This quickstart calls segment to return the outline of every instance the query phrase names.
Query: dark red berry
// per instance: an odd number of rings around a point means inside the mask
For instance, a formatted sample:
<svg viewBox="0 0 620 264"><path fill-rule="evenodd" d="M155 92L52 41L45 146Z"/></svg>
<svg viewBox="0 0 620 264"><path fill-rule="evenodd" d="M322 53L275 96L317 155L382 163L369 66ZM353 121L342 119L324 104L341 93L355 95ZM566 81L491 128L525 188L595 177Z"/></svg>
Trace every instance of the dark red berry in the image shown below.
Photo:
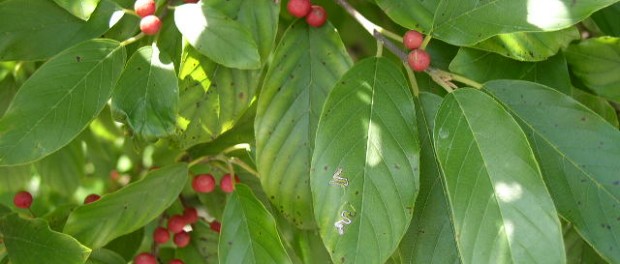
<svg viewBox="0 0 620 264"><path fill-rule="evenodd" d="M178 233L183 231L183 229L186 224L185 218L183 216L179 215L173 215L168 221L168 230L174 234Z"/></svg>
<svg viewBox="0 0 620 264"><path fill-rule="evenodd" d="M148 253L141 253L134 258L134 264L157 264L157 259L152 255Z"/></svg>
<svg viewBox="0 0 620 264"><path fill-rule="evenodd" d="M221 223L216 220L215 220L210 223L210 229L218 233L220 233L221 227Z"/></svg>
<svg viewBox="0 0 620 264"><path fill-rule="evenodd" d="M428 53L423 50L419 49L418 49L411 51L408 56L408 62L410 66L414 71L419 72L426 70L429 67L430 63L430 57Z"/></svg>
<svg viewBox="0 0 620 264"><path fill-rule="evenodd" d="M156 243L161 244L165 243L170 239L170 235L167 229L162 227L159 227L155 229L153 234L153 238Z"/></svg>
<svg viewBox="0 0 620 264"><path fill-rule="evenodd" d="M184 264L184 262L182 260L178 259L174 259L170 261L169 264Z"/></svg>
<svg viewBox="0 0 620 264"><path fill-rule="evenodd" d="M161 22L159 18L157 16L153 15L149 15L141 19L140 24L140 28L143 33L147 35L153 35L157 33L160 30L161 26Z"/></svg>
<svg viewBox="0 0 620 264"><path fill-rule="evenodd" d="M84 204L88 204L96 201L100 199L101 197L99 195L95 194L91 194L86 197L85 196L84 203Z"/></svg>
<svg viewBox="0 0 620 264"><path fill-rule="evenodd" d="M182 232L175 234L173 240L174 242L177 246L178 247L182 248L188 245L190 241L190 236L188 232L182 231Z"/></svg>
<svg viewBox="0 0 620 264"><path fill-rule="evenodd" d="M406 48L410 50L417 49L422 45L424 38L424 36L419 32L414 30L410 30L405 33L403 37L403 43Z"/></svg>
<svg viewBox="0 0 620 264"><path fill-rule="evenodd" d="M290 14L296 17L300 18L304 17L310 13L311 9L311 1L309 0L290 0L287 5L287 8Z"/></svg>
<svg viewBox="0 0 620 264"><path fill-rule="evenodd" d="M323 7L316 5L312 5L310 13L306 16L306 22L311 26L316 27L320 27L326 22L327 18L327 14Z"/></svg>
<svg viewBox="0 0 620 264"><path fill-rule="evenodd" d="M20 191L15 194L13 201L15 206L19 208L24 208L24 209L28 208L32 205L33 199L32 195L29 192L25 191Z"/></svg>
<svg viewBox="0 0 620 264"><path fill-rule="evenodd" d="M154 0L137 0L134 4L134 9L137 15L141 17L149 16L154 14L156 10L156 4Z"/></svg>
<svg viewBox="0 0 620 264"><path fill-rule="evenodd" d="M191 224L196 223L199 219L198 213L196 209L192 207L188 207L184 209L183 217L184 217L186 223Z"/></svg>
<svg viewBox="0 0 620 264"><path fill-rule="evenodd" d="M232 178L230 174L226 174L221 178L220 183L220 187L223 192L229 193L233 192L235 188L234 185L236 183L233 183ZM235 182L238 183L239 181L239 179L236 175L235 177Z"/></svg>
<svg viewBox="0 0 620 264"><path fill-rule="evenodd" d="M192 187L196 192L203 193L207 193L212 192L215 188L216 182L214 177L210 174L200 174L202 175L197 175L192 181Z"/></svg>

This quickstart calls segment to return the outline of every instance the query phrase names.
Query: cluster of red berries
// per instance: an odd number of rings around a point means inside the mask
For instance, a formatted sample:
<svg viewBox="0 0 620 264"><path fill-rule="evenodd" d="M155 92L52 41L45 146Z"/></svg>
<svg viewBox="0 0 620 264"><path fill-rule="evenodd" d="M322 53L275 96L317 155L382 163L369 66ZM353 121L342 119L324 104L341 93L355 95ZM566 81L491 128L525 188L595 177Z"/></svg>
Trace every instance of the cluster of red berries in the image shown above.
<svg viewBox="0 0 620 264"><path fill-rule="evenodd" d="M155 256L149 253L141 253L134 258L134 264L158 264L158 262ZM170 260L169 264L184 264L183 260L177 259L174 259Z"/></svg>
<svg viewBox="0 0 620 264"><path fill-rule="evenodd" d="M414 71L419 72L426 70L430 64L430 57L428 53L424 50L420 48L424 40L424 36L419 32L414 30L410 30L405 33L403 37L403 43L405 47L411 51L408 55L408 63Z"/></svg>
<svg viewBox="0 0 620 264"><path fill-rule="evenodd" d="M153 35L157 33L160 29L162 25L160 18L155 15L156 7L155 0L137 0L134 4L134 10L137 15L141 18L140 24L140 28L143 33L147 35ZM199 0L184 0L184 3L197 3Z"/></svg>
<svg viewBox="0 0 620 264"><path fill-rule="evenodd" d="M301 18L305 18L307 23L311 26L316 27L320 27L326 22L327 18L327 14L325 10L322 6L316 5L312 5L311 0L290 0L287 5L287 8L290 14L296 17Z"/></svg>
<svg viewBox="0 0 620 264"><path fill-rule="evenodd" d="M216 181L213 175L209 174L201 174L194 177L192 181L192 186L193 190L199 193L209 193L215 190ZM239 182L239 178L236 176L234 176L234 183L231 174L225 174L220 181L220 189L226 193L230 193L234 191L235 187L234 185Z"/></svg>

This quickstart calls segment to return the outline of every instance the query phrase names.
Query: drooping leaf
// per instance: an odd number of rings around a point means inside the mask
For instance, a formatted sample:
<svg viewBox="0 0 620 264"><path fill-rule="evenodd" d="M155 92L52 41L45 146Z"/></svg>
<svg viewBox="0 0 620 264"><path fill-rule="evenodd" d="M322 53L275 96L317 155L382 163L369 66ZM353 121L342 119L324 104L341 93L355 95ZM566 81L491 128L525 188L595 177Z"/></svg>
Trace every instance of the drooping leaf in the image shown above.
<svg viewBox="0 0 620 264"><path fill-rule="evenodd" d="M0 42L0 61L17 60L45 60L65 49L83 41L99 36L111 27L110 22L114 12L120 11L119 7L111 1L102 0L88 21L78 19L50 0L8 0L0 2L0 32L3 32ZM84 1L70 1L78 3Z"/></svg>
<svg viewBox="0 0 620 264"><path fill-rule="evenodd" d="M408 88L406 79L398 67L385 58L369 58L358 63L341 78L330 93L321 114L311 166L311 183L315 217L324 243L334 262L343 263L384 263L397 248L409 225L412 218L414 202L419 190L419 164L420 150L413 97Z"/></svg>
<svg viewBox="0 0 620 264"><path fill-rule="evenodd" d="M566 52L566 57L572 71L588 88L592 89L595 93L608 99L620 102L620 75L616 73L620 72L620 38L606 37L599 37L586 40L569 46Z"/></svg>
<svg viewBox="0 0 620 264"><path fill-rule="evenodd" d="M38 172L41 177L41 184L47 188L61 194L72 196L75 191L80 185L80 180L84 177L85 173L84 169L85 165L85 160L84 153L82 149L81 141L75 139L73 142L43 159L35 163Z"/></svg>
<svg viewBox="0 0 620 264"><path fill-rule="evenodd" d="M112 111L116 119L126 123L137 136L149 140L153 140L171 135L175 132L177 107L179 96L179 90L173 62L165 52L161 52L156 45L142 47L136 51L128 61L126 66L117 83L112 98Z"/></svg>
<svg viewBox="0 0 620 264"><path fill-rule="evenodd" d="M113 251L102 248L101 249L97 249L92 252L86 262L86 264L125 264L128 262L119 255Z"/></svg>
<svg viewBox="0 0 620 264"><path fill-rule="evenodd" d="M450 211L438 162L435 155L432 137L434 125L434 118L442 102L442 98L433 94L422 92L419 96L416 112L420 138L421 150L420 163L424 165L420 169L420 191L414 207L413 217L408 230L399 247L402 263L434 263L443 264L460 262L460 257L456 245L454 232L450 215Z"/></svg>
<svg viewBox="0 0 620 264"><path fill-rule="evenodd" d="M50 264L84 263L92 250L82 245L76 240L68 235L50 230L46 222L40 219L25 219L21 218L16 214L8 214L0 219L0 232L3 237L3 241L7 249L11 263L16 264L49 263Z"/></svg>
<svg viewBox="0 0 620 264"><path fill-rule="evenodd" d="M598 27L606 34L610 36L620 37L620 3L616 3L595 13L591 17L595 22Z"/></svg>
<svg viewBox="0 0 620 264"><path fill-rule="evenodd" d="M616 0L584 0L580 1L564 0L498 0L494 1L460 0L440 0L418 1L386 0L376 0L378 4L392 20L407 28L422 30L426 33L430 32L432 36L454 45L472 45L495 35L516 32L553 31L566 28L586 18L594 12L618 1Z"/></svg>
<svg viewBox="0 0 620 264"><path fill-rule="evenodd" d="M88 21L92 13L93 13L100 1L101 0L83 0L79 1L65 0L54 0L54 2L67 11L77 17L85 21Z"/></svg>
<svg viewBox="0 0 620 264"><path fill-rule="evenodd" d="M618 117L616 111L613 107L608 101L601 97L588 93L576 88L572 88L572 97L595 112L602 117L611 124L618 128L619 124Z"/></svg>
<svg viewBox="0 0 620 264"><path fill-rule="evenodd" d="M215 62L230 68L247 69L258 69L261 65L261 58L259 54L257 44L248 28L224 14L218 10L202 3L196 4L185 4L175 8L174 16L177 27L182 34L189 42L192 46Z"/></svg>
<svg viewBox="0 0 620 264"><path fill-rule="evenodd" d="M612 262L620 262L620 249L616 246L620 244L620 222L617 218L620 214L620 182L616 173L620 168L620 131L590 110L573 99L542 85L523 81L493 81L485 84L485 88L495 97L504 104L511 113L519 122L526 133L540 163L543 176L560 214L576 228L583 237L587 241L606 259Z"/></svg>
<svg viewBox="0 0 620 264"><path fill-rule="evenodd" d="M541 62L520 62L509 59L490 52L486 52L467 48L461 48L449 67L451 71L464 75L476 81L481 83L492 80L501 79L512 79L527 80L547 85L553 87L566 94L571 94L571 83L566 60L563 54L559 54Z"/></svg>
<svg viewBox="0 0 620 264"><path fill-rule="evenodd" d="M446 96L436 116L433 134L437 156L443 173L459 250L462 263L565 263L566 256L563 246L561 225L551 197L546 189L537 163L526 137L515 120L492 98L481 91L470 88L457 90Z"/></svg>
<svg viewBox="0 0 620 264"><path fill-rule="evenodd" d="M332 25L328 23L319 28L309 27L305 21L299 20L289 27L276 50L272 64L266 77L258 101L255 125L257 166L263 188L278 211L287 219L299 227L306 229L315 227L311 204L312 202L309 179L310 173L310 162L313 150L316 130L320 115L325 99L335 83L350 67L352 62L338 34Z"/></svg>
<svg viewBox="0 0 620 264"><path fill-rule="evenodd" d="M187 164L177 164L149 172L143 179L133 183L115 192L103 196L96 202L77 207L71 214L65 225L64 233L68 234L94 249L100 248L116 238L134 231L142 227L157 217L177 199L187 180Z"/></svg>
<svg viewBox="0 0 620 264"><path fill-rule="evenodd" d="M114 85L124 65L126 55L124 47L120 46L119 42L102 39L94 39L79 44L59 54L39 68L21 87L0 122L0 166L28 163L42 158L61 148L73 140L103 108L110 96Z"/></svg>
<svg viewBox="0 0 620 264"><path fill-rule="evenodd" d="M239 183L227 202L222 222L222 226L218 249L218 253L221 263L275 263L279 264L292 263L284 248L276 227L276 223L274 218L258 200L248 186Z"/></svg>
<svg viewBox="0 0 620 264"><path fill-rule="evenodd" d="M476 44L473 48L489 51L514 59L521 61L542 61L556 54L561 48L565 48L572 41L580 38L580 34L576 27L570 27L565 29L551 32L519 32L506 34L502 34L495 36Z"/></svg>

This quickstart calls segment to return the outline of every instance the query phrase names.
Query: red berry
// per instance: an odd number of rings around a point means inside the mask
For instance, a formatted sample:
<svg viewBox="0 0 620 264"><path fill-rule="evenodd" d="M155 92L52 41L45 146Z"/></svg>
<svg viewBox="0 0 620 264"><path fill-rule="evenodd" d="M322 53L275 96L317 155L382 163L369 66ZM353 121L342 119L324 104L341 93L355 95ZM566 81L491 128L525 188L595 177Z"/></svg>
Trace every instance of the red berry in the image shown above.
<svg viewBox="0 0 620 264"><path fill-rule="evenodd" d="M153 35L157 33L160 29L161 27L161 23L160 19L156 16L152 15L150 15L141 19L140 24L140 28L143 33L147 35Z"/></svg>
<svg viewBox="0 0 620 264"><path fill-rule="evenodd" d="M230 193L234 191L235 187L234 188L234 183L232 182L232 178L230 174L226 174L221 178L220 182L220 186L221 190L227 193ZM235 182L238 183L239 181L239 179L236 175L235 177Z"/></svg>
<svg viewBox="0 0 620 264"><path fill-rule="evenodd" d="M156 4L154 0L137 0L134 4L134 9L137 15L141 17L145 17L154 14L156 9Z"/></svg>
<svg viewBox="0 0 620 264"><path fill-rule="evenodd" d="M310 13L311 9L311 1L309 0L290 0L287 5L287 8L290 14L296 17L300 18L304 17Z"/></svg>
<svg viewBox="0 0 620 264"><path fill-rule="evenodd" d="M428 53L423 50L417 49L412 51L411 51L408 56L408 62L410 66L414 71L419 72L426 70L429 67L430 63L430 57Z"/></svg>
<svg viewBox="0 0 620 264"><path fill-rule="evenodd" d="M186 223L192 224L197 222L199 219L198 213L196 209L192 207L189 207L184 209L183 217L184 217Z"/></svg>
<svg viewBox="0 0 620 264"><path fill-rule="evenodd" d="M185 219L183 216L179 215L173 215L168 221L168 230L173 233L175 234L183 231L183 229L186 224Z"/></svg>
<svg viewBox="0 0 620 264"><path fill-rule="evenodd" d="M141 253L134 258L134 264L157 264L157 259L152 255L148 253Z"/></svg>
<svg viewBox="0 0 620 264"><path fill-rule="evenodd" d="M220 233L221 227L221 223L216 220L215 220L210 223L210 229L218 233Z"/></svg>
<svg viewBox="0 0 620 264"><path fill-rule="evenodd" d="M410 50L417 49L422 45L424 38L424 36L419 32L414 30L410 30L405 33L403 37L403 43L406 48Z"/></svg>
<svg viewBox="0 0 620 264"><path fill-rule="evenodd" d="M25 191L20 191L15 194L13 201L15 206L19 208L24 208L24 209L28 208L32 205L33 199L32 195L29 192Z"/></svg>
<svg viewBox="0 0 620 264"><path fill-rule="evenodd" d="M192 181L192 187L196 192L203 193L208 193L212 192L215 188L216 182L214 177L210 174L203 174L196 176Z"/></svg>
<svg viewBox="0 0 620 264"><path fill-rule="evenodd" d="M161 244L165 243L170 239L170 235L167 229L166 229L162 227L159 227L155 229L153 234L153 238L156 243Z"/></svg>
<svg viewBox="0 0 620 264"><path fill-rule="evenodd" d="M85 196L84 203L84 204L88 204L96 201L100 199L101 197L99 195L95 194L91 194L86 197Z"/></svg>
<svg viewBox="0 0 620 264"><path fill-rule="evenodd" d="M182 260L178 259L174 259L170 261L169 264L184 264L184 262Z"/></svg>
<svg viewBox="0 0 620 264"><path fill-rule="evenodd" d="M306 22L311 26L315 27L319 27L323 25L326 22L327 18L327 14L323 7L316 5L312 5L312 9L310 13L306 16Z"/></svg>
<svg viewBox="0 0 620 264"><path fill-rule="evenodd" d="M184 231L176 234L175 234L173 239L175 244L179 247L182 248L188 245L190 241L190 234Z"/></svg>

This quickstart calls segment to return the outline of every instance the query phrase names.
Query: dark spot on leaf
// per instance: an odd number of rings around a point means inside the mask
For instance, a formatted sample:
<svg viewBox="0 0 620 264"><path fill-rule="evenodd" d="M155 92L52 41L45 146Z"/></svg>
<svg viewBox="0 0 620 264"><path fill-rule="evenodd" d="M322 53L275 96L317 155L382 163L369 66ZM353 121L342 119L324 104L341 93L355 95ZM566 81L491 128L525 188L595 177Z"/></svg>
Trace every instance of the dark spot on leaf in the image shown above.
<svg viewBox="0 0 620 264"><path fill-rule="evenodd" d="M239 99L244 99L245 95L243 92L240 92L238 95Z"/></svg>
<svg viewBox="0 0 620 264"><path fill-rule="evenodd" d="M271 197L270 195L270 199L274 200L275 198L276 197L272 195Z"/></svg>
<svg viewBox="0 0 620 264"><path fill-rule="evenodd" d="M396 169L400 169L400 166L398 164L394 164L394 168Z"/></svg>
<svg viewBox="0 0 620 264"><path fill-rule="evenodd" d="M76 60L77 62L81 62L81 57L80 56L76 56Z"/></svg>
<svg viewBox="0 0 620 264"><path fill-rule="evenodd" d="M615 185L620 185L620 180L617 180L612 183Z"/></svg>
<svg viewBox="0 0 620 264"><path fill-rule="evenodd" d="M585 122L587 120L585 116L583 118L582 116L580 120L583 122Z"/></svg>
<svg viewBox="0 0 620 264"><path fill-rule="evenodd" d="M340 261L342 262L340 263L344 263L345 261L345 257L341 257Z"/></svg>
<svg viewBox="0 0 620 264"><path fill-rule="evenodd" d="M137 67L137 70L140 71L141 69L141 67Z"/></svg>
<svg viewBox="0 0 620 264"><path fill-rule="evenodd" d="M234 243L231 241L226 242L229 244L227 245L232 245Z"/></svg>

